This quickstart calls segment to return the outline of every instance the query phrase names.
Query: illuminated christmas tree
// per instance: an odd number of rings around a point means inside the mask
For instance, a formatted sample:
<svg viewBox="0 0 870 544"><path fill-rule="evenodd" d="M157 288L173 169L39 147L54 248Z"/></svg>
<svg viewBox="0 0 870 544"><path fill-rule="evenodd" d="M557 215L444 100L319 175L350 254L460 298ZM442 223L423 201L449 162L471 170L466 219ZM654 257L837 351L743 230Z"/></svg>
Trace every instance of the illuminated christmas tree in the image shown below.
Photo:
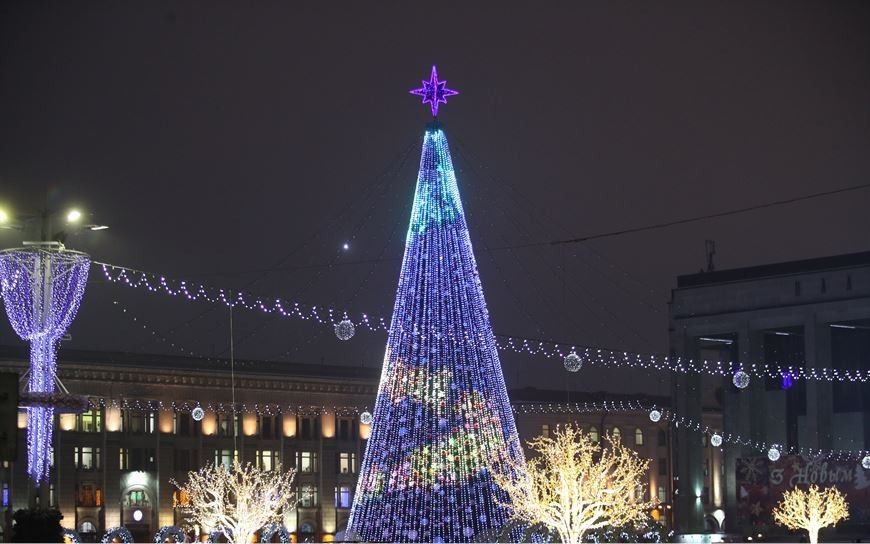
<svg viewBox="0 0 870 544"><path fill-rule="evenodd" d="M452 542L475 540L496 534L509 519L503 505L509 498L493 481L493 474L505 473L523 460L460 198L446 136L437 121L429 125L425 133L415 196L372 427L349 521L348 534L369 541L401 541ZM412 93L421 95L436 116L438 105L453 93L432 69L432 78Z"/></svg>

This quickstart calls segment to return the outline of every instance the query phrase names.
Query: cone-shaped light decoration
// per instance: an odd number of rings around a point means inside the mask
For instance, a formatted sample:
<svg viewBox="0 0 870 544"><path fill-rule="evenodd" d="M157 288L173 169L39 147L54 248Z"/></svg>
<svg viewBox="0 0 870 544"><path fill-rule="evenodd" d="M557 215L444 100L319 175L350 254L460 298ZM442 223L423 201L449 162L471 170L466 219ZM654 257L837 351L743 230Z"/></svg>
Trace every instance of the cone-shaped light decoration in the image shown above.
<svg viewBox="0 0 870 544"><path fill-rule="evenodd" d="M31 343L28 388L29 393L48 394L55 392L56 358L57 345L76 315L86 284L90 262L87 255L46 244L0 252L0 286L7 314L15 332L23 339ZM54 407L37 406L28 408L27 449L28 473L37 485L48 478L51 459Z"/></svg>
<svg viewBox="0 0 870 544"><path fill-rule="evenodd" d="M492 472L507 470L506 460L522 461L522 456L445 135L438 124L431 124L425 134L416 191L372 427L347 529L365 541L461 542L495 537L508 519L501 502L508 500L492 480Z"/></svg>

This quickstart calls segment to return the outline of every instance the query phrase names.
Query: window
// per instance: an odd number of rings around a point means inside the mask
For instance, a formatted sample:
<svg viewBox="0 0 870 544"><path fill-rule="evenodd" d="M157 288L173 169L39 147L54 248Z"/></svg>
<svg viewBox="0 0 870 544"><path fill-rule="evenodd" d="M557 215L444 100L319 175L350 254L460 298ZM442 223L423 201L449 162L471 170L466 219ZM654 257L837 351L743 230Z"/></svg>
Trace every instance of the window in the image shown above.
<svg viewBox="0 0 870 544"><path fill-rule="evenodd" d="M319 432L319 418L316 417L300 416L301 438L305 440L312 440L318 438Z"/></svg>
<svg viewBox="0 0 870 544"><path fill-rule="evenodd" d="M102 492L100 488L91 483L79 484L77 500L77 506L87 506L91 507L96 506L102 506Z"/></svg>
<svg viewBox="0 0 870 544"><path fill-rule="evenodd" d="M335 488L335 508L350 508L351 503L350 486L344 485Z"/></svg>
<svg viewBox="0 0 870 544"><path fill-rule="evenodd" d="M598 430L595 426L591 426L589 431L589 435L592 442L597 443L599 442L599 434Z"/></svg>
<svg viewBox="0 0 870 544"><path fill-rule="evenodd" d="M657 434L658 444L659 447L666 447L667 445L667 436L664 430L659 430Z"/></svg>
<svg viewBox="0 0 870 544"><path fill-rule="evenodd" d="M51 507L55 507L57 503L56 501L56 497L55 488L54 484L50 484L49 487L49 506Z"/></svg>
<svg viewBox="0 0 870 544"><path fill-rule="evenodd" d="M156 454L154 448L133 448L130 453L129 466L130 470L139 470L137 471L154 470L156 467Z"/></svg>
<svg viewBox="0 0 870 544"><path fill-rule="evenodd" d="M152 412L141 412L129 410L122 411L122 427L125 432L138 434L147 433L153 433L155 428L155 414Z"/></svg>
<svg viewBox="0 0 870 544"><path fill-rule="evenodd" d="M708 443L706 434L702 434L701 437L701 443L702 447L707 447Z"/></svg>
<svg viewBox="0 0 870 544"><path fill-rule="evenodd" d="M635 497L637 501L643 501L645 492L643 484L637 483L635 489Z"/></svg>
<svg viewBox="0 0 870 544"><path fill-rule="evenodd" d="M316 463L317 459L317 455L316 452L310 452L304 451L299 453L299 457L298 468L300 472L305 473L312 473L317 471Z"/></svg>
<svg viewBox="0 0 870 544"><path fill-rule="evenodd" d="M173 434L178 434L187 436L191 434L191 430L192 426L191 422L191 418L189 414L179 413L174 413L173 430Z"/></svg>
<svg viewBox="0 0 870 544"><path fill-rule="evenodd" d="M301 487L300 498L300 505L303 507L315 507L318 505L317 488L316 486L310 484L306 484Z"/></svg>
<svg viewBox="0 0 870 544"><path fill-rule="evenodd" d="M124 500L124 506L127 508L145 508L150 507L150 502L144 490L130 490Z"/></svg>
<svg viewBox="0 0 870 544"><path fill-rule="evenodd" d="M83 446L82 447L76 446L74 449L74 463L77 468L83 470L92 470L100 468L100 448L95 447Z"/></svg>
<svg viewBox="0 0 870 544"><path fill-rule="evenodd" d="M350 452L340 452L338 455L339 466L337 471L341 474L356 474L356 453Z"/></svg>
<svg viewBox="0 0 870 544"><path fill-rule="evenodd" d="M77 430L83 432L100 432L102 429L102 424L101 410L94 408L89 411L79 415L77 419Z"/></svg>
<svg viewBox="0 0 870 544"><path fill-rule="evenodd" d="M83 521L80 525L79 533L96 533L97 531L96 526L90 521Z"/></svg>
<svg viewBox="0 0 870 544"><path fill-rule="evenodd" d="M233 436L238 434L238 420L234 414L228 414L218 413L218 431L220 436Z"/></svg>
<svg viewBox="0 0 870 544"><path fill-rule="evenodd" d="M231 468L234 460L237 461L238 459L238 450L220 449L222 450L215 450L215 464L223 465L224 467Z"/></svg>
<svg viewBox="0 0 870 544"><path fill-rule="evenodd" d="M621 436L621 431L618 427L614 427L612 430L612 439L617 443L621 442L622 437Z"/></svg>
<svg viewBox="0 0 870 544"><path fill-rule="evenodd" d="M352 421L347 418L338 418L338 436L340 440L349 440L352 438L351 433L352 425Z"/></svg>
<svg viewBox="0 0 870 544"><path fill-rule="evenodd" d="M123 448L123 447L119 449L119 470L129 470L130 464L130 452L129 448Z"/></svg>
<svg viewBox="0 0 870 544"><path fill-rule="evenodd" d="M643 446L644 442L644 437L642 429L638 428L636 428L635 432L634 441L636 446Z"/></svg>
<svg viewBox="0 0 870 544"><path fill-rule="evenodd" d="M665 487L660 485L657 490L658 499L660 503L665 503L667 499Z"/></svg>
<svg viewBox="0 0 870 544"><path fill-rule="evenodd" d="M550 436L550 429L548 424L543 424L541 428L541 436L542 436L546 438Z"/></svg>
<svg viewBox="0 0 870 544"><path fill-rule="evenodd" d="M280 460L278 451L262 450L258 450L256 453L256 467L269 471L274 469Z"/></svg>
<svg viewBox="0 0 870 544"><path fill-rule="evenodd" d="M666 458L659 458L658 465L658 472L659 476L667 476L668 472L668 462Z"/></svg>
<svg viewBox="0 0 870 544"><path fill-rule="evenodd" d="M272 439L277 437L279 426L276 416L260 416L260 433L262 438Z"/></svg>
<svg viewBox="0 0 870 544"><path fill-rule="evenodd" d="M10 494L9 487L8 483L2 483L2 507L8 507L9 505Z"/></svg>

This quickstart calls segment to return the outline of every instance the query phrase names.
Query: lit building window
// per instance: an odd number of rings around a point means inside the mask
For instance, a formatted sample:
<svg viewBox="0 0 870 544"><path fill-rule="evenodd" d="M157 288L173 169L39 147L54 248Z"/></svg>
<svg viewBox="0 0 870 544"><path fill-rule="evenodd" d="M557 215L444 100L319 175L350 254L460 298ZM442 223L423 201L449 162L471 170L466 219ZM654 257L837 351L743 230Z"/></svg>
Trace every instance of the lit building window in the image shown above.
<svg viewBox="0 0 870 544"><path fill-rule="evenodd" d="M215 450L215 465L221 465L227 468L232 468L234 459L236 462L238 459L238 450L221 449L219 450Z"/></svg>
<svg viewBox="0 0 870 544"><path fill-rule="evenodd" d="M123 448L123 447L119 449L119 470L129 470L130 464L130 452L129 448Z"/></svg>
<svg viewBox="0 0 870 544"><path fill-rule="evenodd" d="M226 414L220 413L218 416L218 428L220 436L234 436L238 434L238 418L233 414Z"/></svg>
<svg viewBox="0 0 870 544"><path fill-rule="evenodd" d="M550 436L550 428L548 424L543 424L541 430L541 436L542 436L546 438Z"/></svg>
<svg viewBox="0 0 870 544"><path fill-rule="evenodd" d="M642 446L644 443L644 437L642 429L638 428L636 428L635 433L635 445L638 446Z"/></svg>
<svg viewBox="0 0 870 544"><path fill-rule="evenodd" d="M79 415L77 423L77 430L83 432L100 432L102 429L102 415L100 410L96 408Z"/></svg>
<svg viewBox="0 0 870 544"><path fill-rule="evenodd" d="M267 450L258 450L256 453L256 466L264 470L270 471L275 468L279 461L279 452Z"/></svg>
<svg viewBox="0 0 870 544"><path fill-rule="evenodd" d="M9 496L9 487L8 483L2 483L2 507L8 507L10 499Z"/></svg>
<svg viewBox="0 0 870 544"><path fill-rule="evenodd" d="M96 447L82 446L83 447L76 446L74 449L74 463L77 468L83 470L92 470L100 468L100 448Z"/></svg>
<svg viewBox="0 0 870 544"><path fill-rule="evenodd" d="M348 452L340 452L339 455L339 474L356 474L356 453Z"/></svg>
<svg viewBox="0 0 870 544"><path fill-rule="evenodd" d="M317 487L310 484L306 484L301 487L300 496L300 506L305 507L314 507L318 505Z"/></svg>
<svg viewBox="0 0 870 544"><path fill-rule="evenodd" d="M299 452L298 470L303 473L312 473L317 471L317 456L316 452L302 451L304 452Z"/></svg>
<svg viewBox="0 0 870 544"><path fill-rule="evenodd" d="M619 443L622 439L621 435L621 431L618 427L614 427L612 431L612 437L614 441Z"/></svg>
<svg viewBox="0 0 870 544"><path fill-rule="evenodd" d="M351 502L351 497L350 486L344 485L335 487L335 508L350 508Z"/></svg>
<svg viewBox="0 0 870 544"><path fill-rule="evenodd" d="M657 493L659 502L664 503L665 503L667 498L665 486L658 486Z"/></svg>
<svg viewBox="0 0 870 544"><path fill-rule="evenodd" d="M591 426L589 432L589 436L591 440L595 443L599 443L599 433L597 427L593 426Z"/></svg>

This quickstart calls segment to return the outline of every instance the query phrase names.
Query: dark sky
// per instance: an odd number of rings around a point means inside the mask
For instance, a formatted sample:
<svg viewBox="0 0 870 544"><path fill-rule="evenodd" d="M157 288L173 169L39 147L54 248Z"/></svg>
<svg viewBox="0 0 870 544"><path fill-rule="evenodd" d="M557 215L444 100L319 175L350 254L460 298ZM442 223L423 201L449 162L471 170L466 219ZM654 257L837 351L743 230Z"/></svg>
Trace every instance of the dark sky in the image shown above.
<svg viewBox="0 0 870 544"><path fill-rule="evenodd" d="M89 252L95 259L217 285L390 316L427 109L409 94L436 62L441 76L462 93L442 109L495 331L656 352L667 351L667 303L676 275L698 271L704 264L704 239L717 240L719 269L870 249L869 192L858 192L678 227L606 239L575 247L487 251L491 247L577 236L737 208L867 182L870 171L870 5L863 2L661 2L539 3L513 8L502 3L412 3L184 2L21 2L0 5L0 200L11 210L35 210L47 198L59 210L75 203L112 229L72 238L68 245ZM142 324L198 354L224 353L227 343L227 311L106 285L95 272L67 347L172 353L140 328ZM385 336L361 333L349 343L338 343L331 331L303 323L236 312L237 356L380 366ZM566 385L560 361L504 356L509 386L524 383L593 390L614 382L615 372L581 372ZM21 234L0 230L0 247L18 245ZM625 387L649 390L651 382L633 372ZM18 342L7 325L0 327L0 343ZM123 316L112 303L116 300L131 310Z"/></svg>

